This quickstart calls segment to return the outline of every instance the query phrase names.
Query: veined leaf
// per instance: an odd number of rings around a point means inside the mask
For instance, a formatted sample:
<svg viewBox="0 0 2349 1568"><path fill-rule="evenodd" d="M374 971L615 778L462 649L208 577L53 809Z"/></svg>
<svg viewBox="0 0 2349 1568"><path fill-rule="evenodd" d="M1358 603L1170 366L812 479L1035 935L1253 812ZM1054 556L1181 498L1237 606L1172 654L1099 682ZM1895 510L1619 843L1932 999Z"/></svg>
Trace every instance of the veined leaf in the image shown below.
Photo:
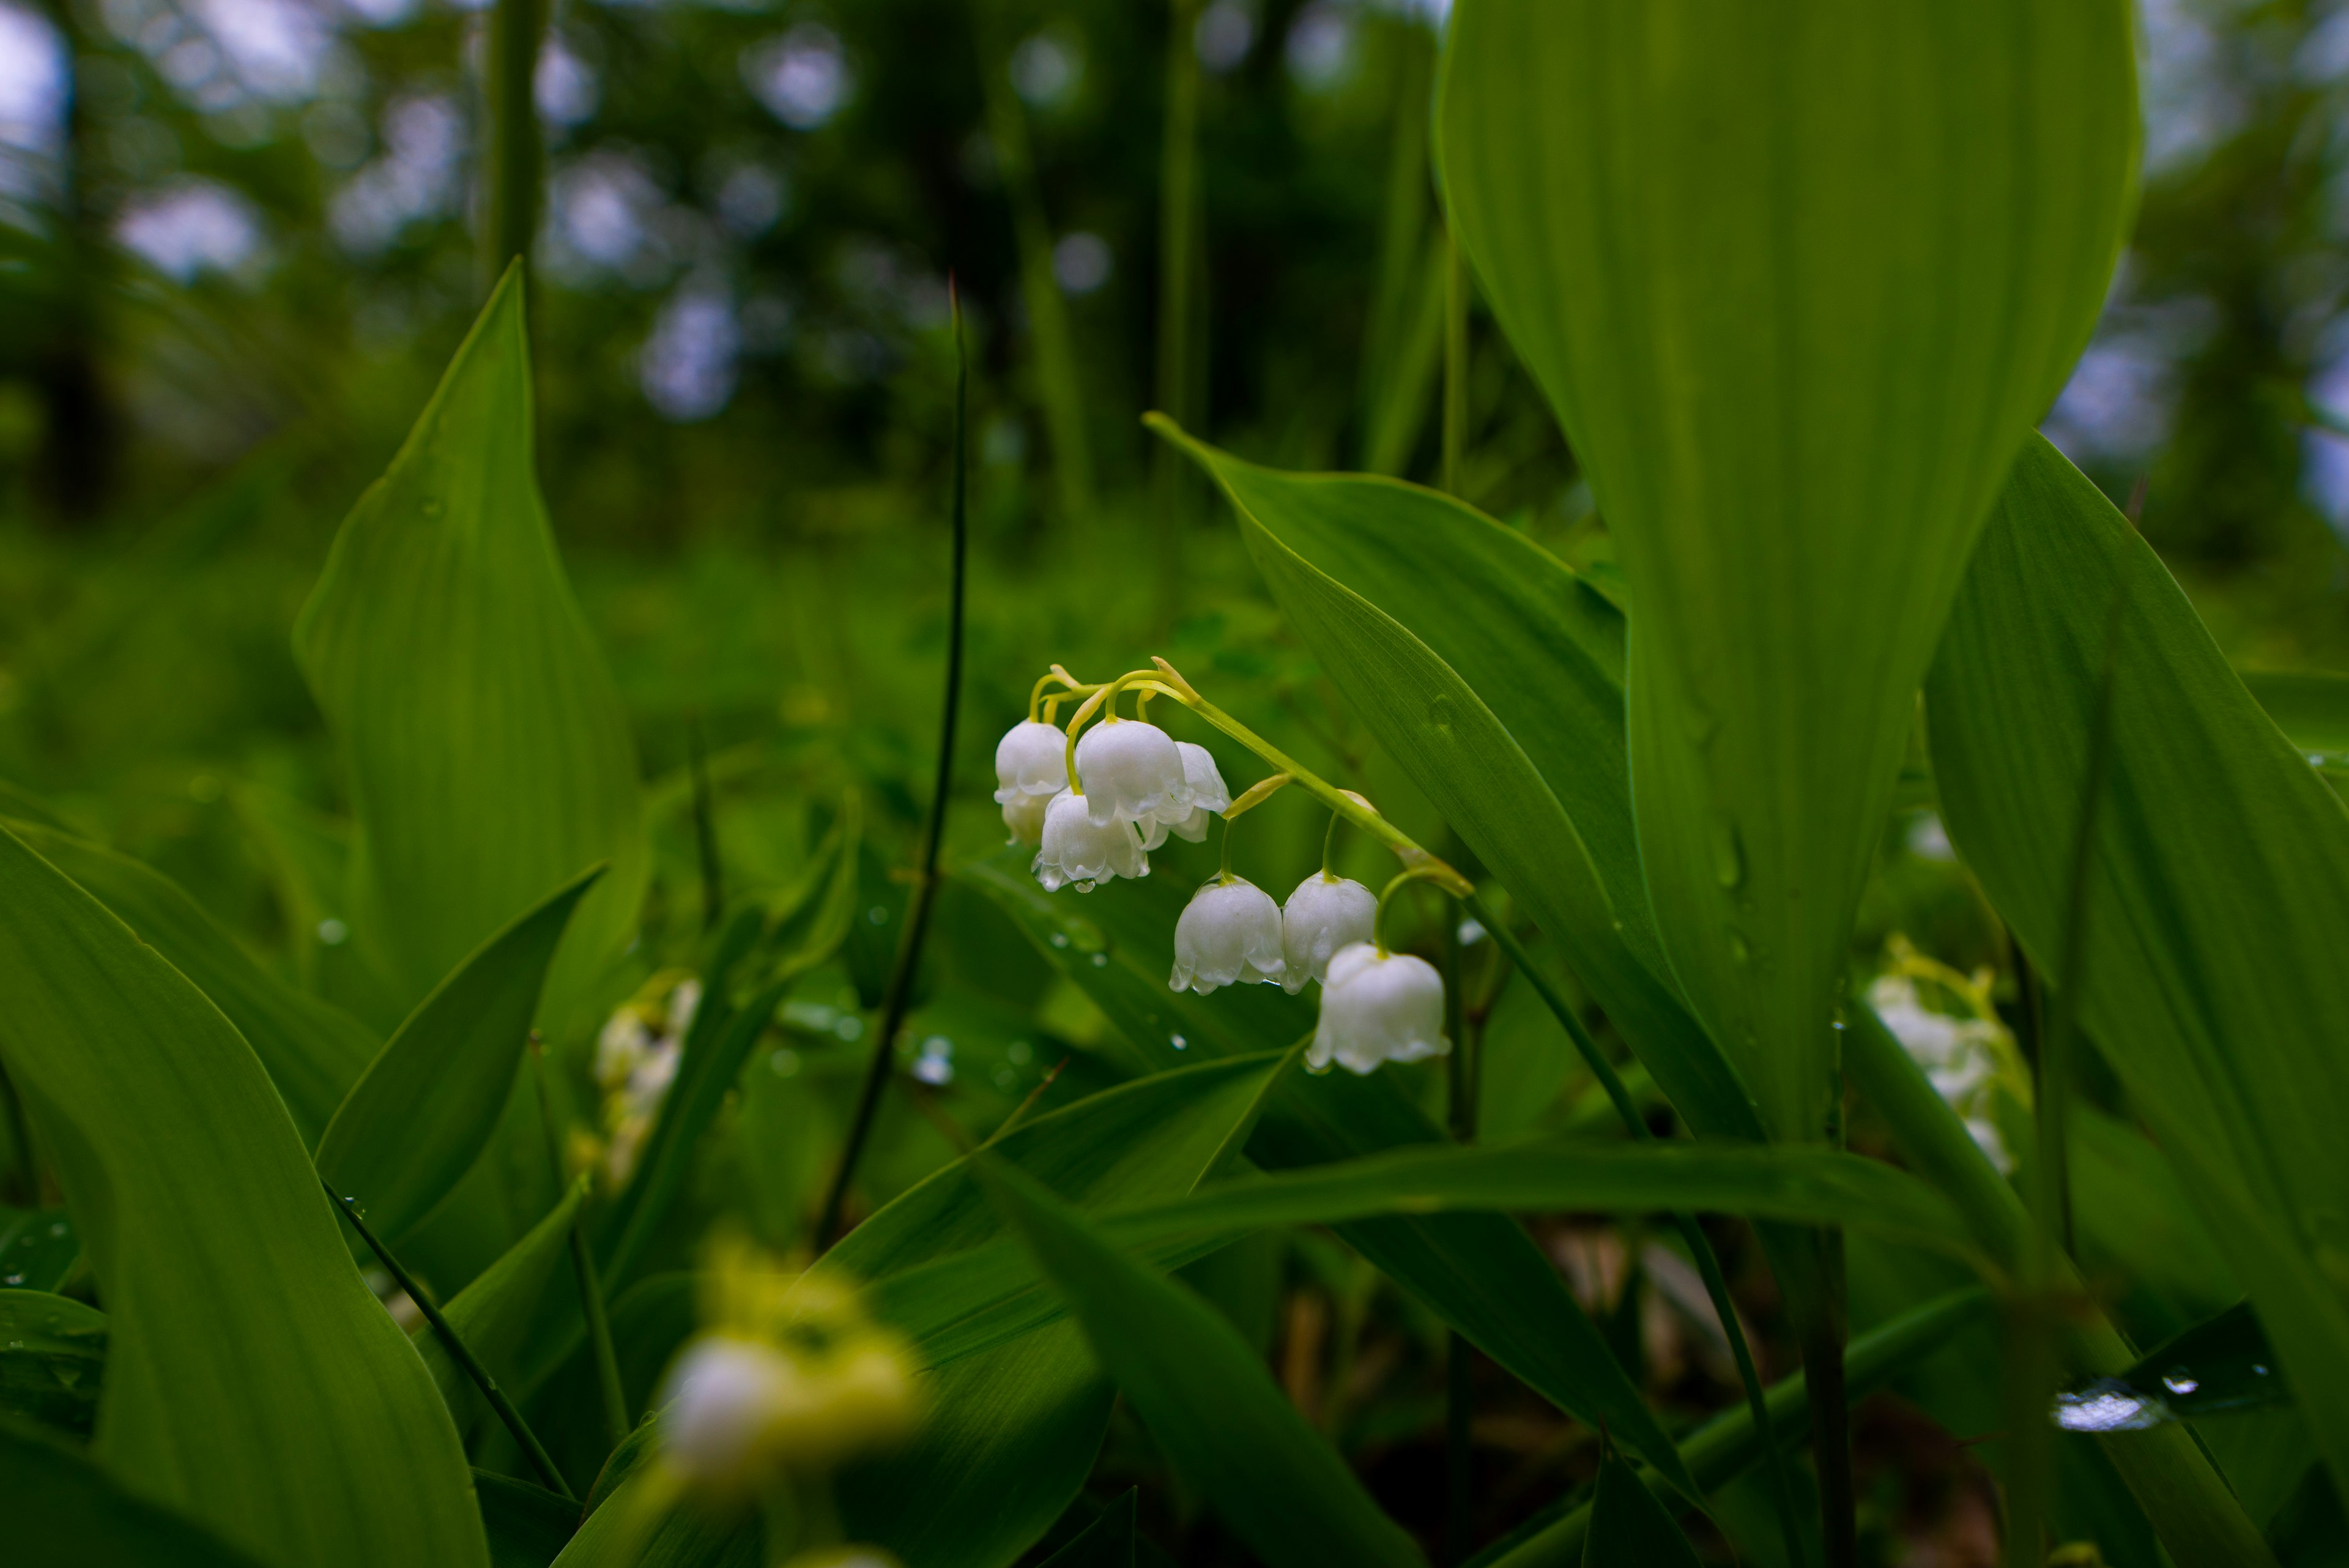
<svg viewBox="0 0 2349 1568"><path fill-rule="evenodd" d="M1333 1561L1407 1568L1425 1562L1412 1540L1377 1508L1341 1459L1272 1383L1260 1361L1223 1317L1185 1288L1153 1272L1108 1244L1083 1217L1009 1166L981 1156L988 1189L1085 1330L1087 1340L1181 1474L1203 1491L1227 1524L1272 1568L1316 1568Z"/></svg>
<svg viewBox="0 0 2349 1568"><path fill-rule="evenodd" d="M1680 1000L1648 909L1632 825L1624 711L1622 616L1539 547L1447 496L1365 475L1291 475L1246 463L1197 441L1154 415L1152 427L1207 469L1233 503L1252 556L1281 607L1381 743L1554 940L1691 1126L1711 1137L1759 1137L1760 1117L1735 1072Z"/></svg>
<svg viewBox="0 0 2349 1568"><path fill-rule="evenodd" d="M2134 183L2137 132L2130 15L2121 0L1840 4L1725 10L1700 0L1462 0L1451 20L1437 112L1443 182L1454 231L1503 328L1557 410L1623 557L1637 605L1630 666L1631 777L1645 882L1681 988L1754 1095L1774 1136L1820 1137L1833 1075L1829 1021L1851 928L1936 636L2008 464L2087 338L2117 254Z"/></svg>
<svg viewBox="0 0 2349 1568"><path fill-rule="evenodd" d="M1602 1457L1582 1559L1585 1568L1698 1568L1697 1555L1660 1501L1642 1485L1629 1465L1610 1451Z"/></svg>
<svg viewBox="0 0 2349 1568"><path fill-rule="evenodd" d="M421 996L487 938L558 884L599 861L612 869L583 907L548 980L549 1012L561 1012L622 945L634 926L648 868L635 749L625 712L563 573L533 472L533 400L519 266L494 293L398 456L346 519L294 635L296 658L344 752L358 830L354 858L355 935L376 949L409 998Z"/></svg>
<svg viewBox="0 0 2349 1568"><path fill-rule="evenodd" d="M422 1363L360 1279L295 1128L253 1051L200 992L119 920L12 836L0 831L0 1053L46 1139L109 1314L109 1354L94 1454L121 1485L192 1515L264 1560L296 1568L314 1563L482 1565L487 1556L459 1438Z"/></svg>
<svg viewBox="0 0 2349 1568"><path fill-rule="evenodd" d="M5 1542L10 1562L29 1568L149 1568L167 1563L175 1568L257 1568L256 1561L191 1520L123 1490L98 1466L51 1440L0 1418L0 1542Z"/></svg>
<svg viewBox="0 0 2349 1568"><path fill-rule="evenodd" d="M1676 1464L1664 1432L1549 1261L1513 1219L1494 1212L1381 1217L1343 1222L1339 1233L1370 1261L1515 1376L1572 1415L1609 1426L1629 1448L1671 1472ZM1180 890L1145 882L1117 888L1117 898L1092 900L1081 915L1065 899L1045 904L1028 898L1005 856L964 874L1017 917L1041 951L1119 1026L1141 1060L1157 1066L1179 1058L1174 1034L1191 1042L1194 1017L1213 1027L1196 1040L1246 1042L1272 1050L1301 1036L1309 1022L1306 1004L1270 987L1247 987L1256 997L1173 995L1154 973L1168 951L1183 900ZM1341 1074L1288 1081L1249 1143L1250 1157L1275 1169L1314 1166L1412 1144L1444 1145L1445 1137L1384 1073L1367 1078ZM1032 1303L1009 1303L997 1316L976 1313L940 1349L988 1343Z"/></svg>
<svg viewBox="0 0 2349 1568"><path fill-rule="evenodd" d="M365 1027L330 1003L295 991L263 970L174 881L138 861L78 837L30 825L10 824L19 838L97 898L205 993L245 1038L276 1085L306 1143L314 1142L374 1053L377 1042Z"/></svg>
<svg viewBox="0 0 2349 1568"><path fill-rule="evenodd" d="M2335 1047L2349 994L2349 811L2251 699L2158 560L2092 484L2043 441L2027 449L1971 568L1926 691L1932 746L1949 829L1996 907L2044 973L2054 974L2087 763L2091 713L2114 648L2110 764L2086 880L2079 1017L2183 1174L2185 1192L2247 1289L2336 1480L2349 1479L2349 1220L2339 1196L2349 1189L2349 1064ZM2116 595L2122 607L2117 644L2107 642Z"/></svg>
<svg viewBox="0 0 2349 1568"><path fill-rule="evenodd" d="M377 1055L334 1116L317 1147L316 1168L338 1192L355 1197L377 1234L394 1241L427 1217L481 1155L504 1112L548 970L574 912L605 870L599 867L574 877L488 940L427 997Z"/></svg>

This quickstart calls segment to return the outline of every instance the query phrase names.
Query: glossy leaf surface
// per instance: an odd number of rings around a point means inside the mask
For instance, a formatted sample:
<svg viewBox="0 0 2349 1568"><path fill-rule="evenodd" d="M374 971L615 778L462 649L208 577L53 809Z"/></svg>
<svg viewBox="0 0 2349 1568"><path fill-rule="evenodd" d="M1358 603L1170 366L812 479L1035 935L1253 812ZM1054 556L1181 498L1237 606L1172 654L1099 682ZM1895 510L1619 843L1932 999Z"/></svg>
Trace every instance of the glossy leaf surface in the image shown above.
<svg viewBox="0 0 2349 1568"><path fill-rule="evenodd" d="M1623 7L1598 0L1463 0L1451 21L1437 115L1444 184L1454 231L1505 332L1557 411L1620 551L1635 597L1629 732L1640 849L1661 935L1689 1002L1739 1067L1775 1136L1821 1136L1832 1060L1827 1022L1850 929L1937 633L2009 462L2088 337L2116 257L2134 182L2137 128L2130 15L2121 0L1723 8L1692 0Z"/></svg>
<svg viewBox="0 0 2349 1568"><path fill-rule="evenodd" d="M108 1326L104 1314L78 1300L36 1290L0 1289L0 1409L85 1439L91 1435L105 1368Z"/></svg>
<svg viewBox="0 0 2349 1568"><path fill-rule="evenodd" d="M1928 717L1949 831L2041 971L2057 962L2094 709L2110 645L2114 659L2111 756L2085 895L2081 1020L2185 1177L2184 1189L2250 1294L2335 1476L2349 1476L2349 1314L2336 1280L2349 1262L2349 1227L2337 1195L2349 1190L2349 1062L2335 1046L2349 990L2349 812L2247 693L2158 560L2089 482L2044 442L2033 442L1974 560L1928 686ZM2121 607L2117 643L2108 642L2116 595Z"/></svg>
<svg viewBox="0 0 2349 1568"><path fill-rule="evenodd" d="M313 1144L375 1052L378 1042L362 1024L329 1003L295 990L264 971L173 881L137 860L75 836L35 826L12 825L22 840L104 905L198 987L243 1035L276 1085L306 1143Z"/></svg>
<svg viewBox="0 0 2349 1568"><path fill-rule="evenodd" d="M648 872L636 754L627 719L561 567L533 470L533 398L520 268L499 286L392 464L346 519L294 635L298 661L343 750L358 828L352 869L356 937L374 948L408 998L421 997L491 935L587 866L608 861L611 871L584 906L549 981L550 1006L561 1007L627 940Z"/></svg>
<svg viewBox="0 0 2349 1568"><path fill-rule="evenodd" d="M570 880L492 937L440 983L385 1044L336 1113L317 1147L316 1168L336 1191L355 1198L378 1235L395 1242L446 1198L486 1147L506 1108L549 967L574 912L603 872L599 867Z"/></svg>
<svg viewBox="0 0 2349 1568"><path fill-rule="evenodd" d="M1098 1357L1183 1476L1204 1493L1225 1521L1272 1568L1315 1568L1333 1561L1407 1568L1425 1561L1409 1537L1380 1511L1342 1460L1272 1383L1263 1366L1228 1322L1195 1294L1123 1254L1050 1192L1006 1168L990 1169L988 1189L1055 1289L1067 1300Z"/></svg>
<svg viewBox="0 0 2349 1568"><path fill-rule="evenodd" d="M195 987L111 914L10 835L0 836L0 1054L45 1136L109 1314L109 1351L94 1454L120 1484L194 1516L265 1560L284 1564L482 1564L487 1557L459 1438L422 1363L361 1280L293 1123L253 1051Z"/></svg>

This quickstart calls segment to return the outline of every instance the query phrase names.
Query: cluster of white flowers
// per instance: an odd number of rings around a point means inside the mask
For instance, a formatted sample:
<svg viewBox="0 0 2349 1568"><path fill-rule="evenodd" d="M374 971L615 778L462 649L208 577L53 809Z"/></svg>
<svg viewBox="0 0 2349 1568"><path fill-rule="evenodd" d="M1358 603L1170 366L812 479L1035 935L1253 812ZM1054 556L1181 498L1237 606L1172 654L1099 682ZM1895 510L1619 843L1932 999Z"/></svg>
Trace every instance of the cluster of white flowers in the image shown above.
<svg viewBox="0 0 2349 1568"><path fill-rule="evenodd" d="M1994 1116L1996 1095L2002 1087L2013 1093L2018 1086L2018 1057L2011 1036L1982 998L1973 1017L1957 1016L1930 1008L1920 995L1916 977L1897 971L1878 976L1869 986L1868 1003L1909 1054L1924 1071L1936 1091L1962 1118L1974 1141L2002 1175L2012 1174L2015 1165ZM1958 977L1940 982L1970 1002L1976 987Z"/></svg>
<svg viewBox="0 0 2349 1568"><path fill-rule="evenodd" d="M1443 980L1433 966L1413 956L1389 953L1376 940L1378 898L1367 887L1323 870L1308 877L1281 907L1254 884L1226 870L1196 891L1177 923L1170 987L1206 994L1237 982L1278 983L1295 994L1311 980L1324 985L1319 1025L1306 1062L1318 1072L1336 1062L1364 1075L1384 1061L1413 1061L1444 1052ZM1210 753L1140 719L1122 720L1112 712L1081 736L1074 748L1076 779L1069 778L1067 734L1034 718L1012 727L997 747L998 800L1013 843L1037 846L1032 870L1047 892L1071 885L1083 893L1112 878L1148 876L1148 854L1173 834L1194 843L1205 840L1208 816L1228 812L1233 799Z"/></svg>
<svg viewBox="0 0 2349 1568"><path fill-rule="evenodd" d="M702 988L696 979L664 971L609 1018L599 1034L594 1071L602 1094L605 1139L591 1156L600 1160L605 1185L616 1190L628 1180L662 1101L676 1078L685 1040L698 1004Z"/></svg>

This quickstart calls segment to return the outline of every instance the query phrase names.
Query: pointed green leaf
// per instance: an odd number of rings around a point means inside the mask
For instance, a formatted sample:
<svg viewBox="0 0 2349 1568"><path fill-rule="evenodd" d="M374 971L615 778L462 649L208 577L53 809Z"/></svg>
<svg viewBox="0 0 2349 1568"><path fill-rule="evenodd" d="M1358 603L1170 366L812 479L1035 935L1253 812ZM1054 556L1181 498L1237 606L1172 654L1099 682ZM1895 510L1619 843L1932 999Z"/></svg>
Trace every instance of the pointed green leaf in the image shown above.
<svg viewBox="0 0 2349 1568"><path fill-rule="evenodd" d="M523 1342L533 1324L542 1296L567 1252L570 1235L587 1188L584 1176L554 1210L492 1264L442 1306L442 1315L470 1351L502 1386L515 1385ZM436 1331L427 1328L418 1335L416 1344L451 1410L472 1412L480 1397L478 1389L450 1355ZM561 1288L573 1288L573 1275L565 1269Z"/></svg>
<svg viewBox="0 0 2349 1568"><path fill-rule="evenodd" d="M261 1059L306 1142L314 1142L375 1051L377 1043L364 1026L331 1004L291 989L261 968L172 879L133 859L77 837L28 825L11 825L21 839L115 914L191 981L226 1015Z"/></svg>
<svg viewBox="0 0 2349 1568"><path fill-rule="evenodd" d="M2118 252L2134 180L2137 130L2130 15L2125 0L1934 0L1889 6L1848 0L1789 9L1662 0L1628 8L1601 0L1461 0L1450 25L1438 116L1444 182L1455 231L1502 327L1557 412L1621 554L1634 597L1630 754L1641 857L1663 944L1690 1003L1738 1067L1775 1136L1819 1137L1829 1096L1832 1002L1927 661L1967 557L2015 452L2088 337Z"/></svg>
<svg viewBox="0 0 2349 1568"><path fill-rule="evenodd" d="M581 1505L535 1485L476 1469L474 1480L491 1552L492 1568L548 1568L576 1532Z"/></svg>
<svg viewBox="0 0 2349 1568"><path fill-rule="evenodd" d="M395 1242L446 1197L486 1147L506 1106L547 972L574 913L605 869L598 867L574 877L484 942L420 1004L378 1054L339 1107L318 1144L316 1168L336 1191L355 1198L377 1234Z"/></svg>
<svg viewBox="0 0 2349 1568"><path fill-rule="evenodd" d="M344 524L294 635L296 658L343 750L358 831L352 869L356 937L372 944L408 998L419 997L553 886L603 860L612 871L585 905L549 980L549 1007L562 1009L628 939L648 873L636 761L626 714L565 579L534 476L531 376L519 268L497 288L387 474L364 494Z"/></svg>
<svg viewBox="0 0 2349 1568"><path fill-rule="evenodd" d="M1408 1535L1382 1514L1335 1451L1309 1427L1227 1321L1186 1288L1148 1270L1107 1243L1082 1216L1005 1163L983 1161L988 1191L1080 1322L1096 1355L1184 1478L1201 1490L1226 1522L1272 1568L1316 1568L1332 1562L1413 1568L1425 1561Z"/></svg>
<svg viewBox="0 0 2349 1568"><path fill-rule="evenodd" d="M2349 1215L2340 1195L2349 1191L2349 1069L2336 1045L2349 991L2349 811L2249 696L2160 563L2109 503L2053 448L2036 440L2025 452L1971 568L1928 685L1929 725L1946 820L1969 865L2043 974L2057 963L2091 731L2116 593L2123 607L2115 659L2109 770L2086 884L2080 1018L2184 1178L2184 1191L2248 1291L2336 1479L2349 1475Z"/></svg>
<svg viewBox="0 0 2349 1568"><path fill-rule="evenodd" d="M1738 1076L1679 998L1648 908L1631 821L1620 613L1538 546L1447 496L1365 475L1293 475L1244 462L1195 441L1155 415L1152 426L1211 472L1234 505L1248 548L1274 597L1377 740L1566 954L1574 969L1692 1127L1712 1136L1758 1137L1760 1119Z"/></svg>
<svg viewBox="0 0 2349 1568"><path fill-rule="evenodd" d="M45 1136L109 1317L109 1354L94 1454L117 1482L203 1521L229 1540L285 1568L315 1563L482 1565L487 1555L458 1436L422 1363L360 1279L295 1128L254 1052L201 992L120 921L12 836L0 831L0 1055Z"/></svg>
<svg viewBox="0 0 2349 1568"><path fill-rule="evenodd" d="M103 1377L107 1344L106 1314L79 1301L38 1290L0 1289L0 1409L85 1439L91 1435Z"/></svg>
<svg viewBox="0 0 2349 1568"><path fill-rule="evenodd" d="M1698 1558L1687 1540L1658 1499L1641 1484L1628 1464L1610 1451L1603 1456L1591 1510L1589 1531L1581 1558L1585 1568L1698 1568Z"/></svg>

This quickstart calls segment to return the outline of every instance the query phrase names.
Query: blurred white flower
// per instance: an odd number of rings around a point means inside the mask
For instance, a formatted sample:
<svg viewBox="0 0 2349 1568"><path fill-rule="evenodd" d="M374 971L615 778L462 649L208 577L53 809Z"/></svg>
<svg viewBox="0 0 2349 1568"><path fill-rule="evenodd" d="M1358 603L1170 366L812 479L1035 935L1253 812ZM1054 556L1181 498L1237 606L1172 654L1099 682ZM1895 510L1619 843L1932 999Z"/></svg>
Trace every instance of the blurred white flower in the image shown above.
<svg viewBox="0 0 2349 1568"><path fill-rule="evenodd" d="M664 1456L690 1480L712 1489L731 1490L743 1484L759 1469L764 1438L776 1410L792 1401L797 1378L792 1364L778 1351L761 1343L715 1334L699 1340L684 1354L668 1379L661 1428Z"/></svg>
<svg viewBox="0 0 2349 1568"><path fill-rule="evenodd" d="M1041 846L1031 867L1040 883L1049 892L1072 883L1080 892L1090 892L1098 882L1118 877L1137 877L1148 876L1148 862L1134 825L1129 821L1097 823L1091 817L1085 798L1065 790L1050 798L1041 832Z"/></svg>
<svg viewBox="0 0 2349 1568"><path fill-rule="evenodd" d="M1940 983L1978 1008L1977 1017L1959 1017L1927 1007L1912 975L1898 972L1880 975L1868 988L1868 1003L1927 1077L1938 1095L1964 1120L1976 1143L2002 1175L2011 1174L2015 1165L1995 1122L1995 1096L2002 1086L2020 1084L2020 1065L2011 1036L1989 1011L1987 997L1963 977L1951 971ZM1909 956L1904 961L1938 970L1930 961Z"/></svg>
<svg viewBox="0 0 2349 1568"><path fill-rule="evenodd" d="M1329 962L1316 1036L1305 1061L1309 1071L1326 1071L1333 1061L1359 1075L1367 1075L1385 1061L1410 1062L1449 1052L1450 1044L1444 1033L1444 992L1441 976L1433 965L1412 955L1382 953L1371 942L1358 942L1340 950Z"/></svg>
<svg viewBox="0 0 2349 1568"><path fill-rule="evenodd" d="M1006 843L1040 846L1050 797L1039 794L1016 794L1001 805L1003 819L1009 836Z"/></svg>
<svg viewBox="0 0 2349 1568"><path fill-rule="evenodd" d="M1377 896L1362 883L1316 870L1295 888L1283 909L1284 987L1293 994L1300 991L1308 980L1325 981L1333 956L1343 948L1374 941Z"/></svg>
<svg viewBox="0 0 2349 1568"><path fill-rule="evenodd" d="M1085 808L1096 824L1142 822L1162 813L1176 818L1187 813L1192 794L1181 753L1166 732L1147 722L1120 720L1112 714L1085 732L1077 744L1075 760Z"/></svg>
<svg viewBox="0 0 2349 1568"><path fill-rule="evenodd" d="M1211 753L1204 747L1189 742L1176 742L1176 750L1182 761L1185 781L1192 794L1187 810L1172 815L1157 814L1138 826L1143 829L1144 849L1154 849L1163 845L1170 832L1192 843L1203 842L1207 833L1209 817L1228 808L1232 798Z"/></svg>
<svg viewBox="0 0 2349 1568"><path fill-rule="evenodd" d="M1170 989L1207 994L1224 986L1246 982L1278 983L1283 977L1280 910L1268 895L1247 880L1226 874L1203 886L1188 903L1178 921L1174 936L1174 961L1169 981Z"/></svg>
<svg viewBox="0 0 2349 1568"><path fill-rule="evenodd" d="M1030 719L1013 726L999 742L994 756L999 785L993 798L999 804L1008 804L1023 795L1047 799L1068 787L1066 735L1059 727Z"/></svg>

